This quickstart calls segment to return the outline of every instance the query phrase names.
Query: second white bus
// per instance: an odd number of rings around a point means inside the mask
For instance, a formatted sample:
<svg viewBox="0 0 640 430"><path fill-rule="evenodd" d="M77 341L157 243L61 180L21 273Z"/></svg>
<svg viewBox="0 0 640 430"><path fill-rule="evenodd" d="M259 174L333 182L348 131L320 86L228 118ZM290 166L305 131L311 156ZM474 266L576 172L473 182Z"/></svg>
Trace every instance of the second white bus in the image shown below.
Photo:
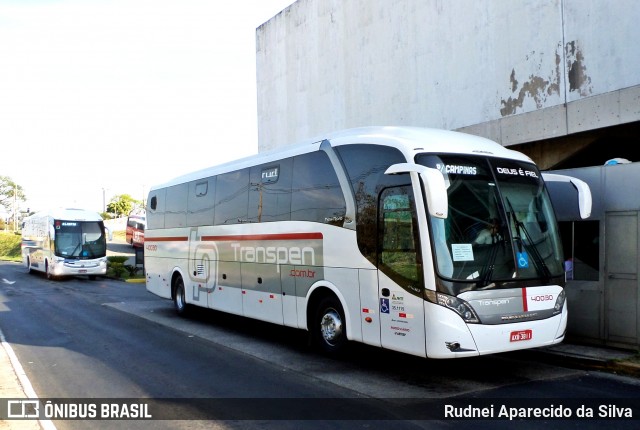
<svg viewBox="0 0 640 430"><path fill-rule="evenodd" d="M24 219L22 230L22 251L23 263L29 271L42 271L49 279L73 275L86 275L93 279L98 275L102 276L106 275L107 268L105 228L101 216L96 212L77 209L55 209L55 210L39 212Z"/></svg>
<svg viewBox="0 0 640 430"><path fill-rule="evenodd" d="M146 287L150 292L173 301L178 312L183 313L191 306L200 306L307 330L316 344L329 353L341 351L348 339L429 358L465 357L555 344L563 340L568 316L564 290L563 253L554 215L541 173L528 157L483 138L453 132L414 128L374 127L343 131L276 152L259 155L180 177L149 190L145 242ZM581 214L589 216L591 198L587 185L573 178L554 176L550 180L570 181L577 187Z"/></svg>

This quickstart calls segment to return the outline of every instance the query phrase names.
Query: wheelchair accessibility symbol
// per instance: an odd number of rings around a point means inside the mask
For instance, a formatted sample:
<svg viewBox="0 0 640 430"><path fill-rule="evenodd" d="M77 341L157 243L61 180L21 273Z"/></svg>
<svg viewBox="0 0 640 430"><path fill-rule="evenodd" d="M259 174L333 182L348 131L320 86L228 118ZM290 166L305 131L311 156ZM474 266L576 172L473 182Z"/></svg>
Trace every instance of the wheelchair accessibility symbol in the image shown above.
<svg viewBox="0 0 640 430"><path fill-rule="evenodd" d="M380 312L383 313L389 314L390 313L389 300L388 298L380 298Z"/></svg>
<svg viewBox="0 0 640 430"><path fill-rule="evenodd" d="M528 268L529 266L529 258L527 253L525 252L518 252L517 255L518 268Z"/></svg>

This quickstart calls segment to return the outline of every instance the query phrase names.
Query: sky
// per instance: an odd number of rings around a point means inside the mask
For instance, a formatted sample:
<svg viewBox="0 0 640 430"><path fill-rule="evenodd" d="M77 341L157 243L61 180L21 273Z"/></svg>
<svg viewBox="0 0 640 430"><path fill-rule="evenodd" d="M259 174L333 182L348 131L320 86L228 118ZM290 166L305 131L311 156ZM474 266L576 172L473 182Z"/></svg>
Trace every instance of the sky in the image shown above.
<svg viewBox="0 0 640 430"><path fill-rule="evenodd" d="M255 36L256 29L291 4L295 0L0 0L0 176L8 176L24 189L27 199L21 209L42 210L52 207L72 207L101 211L115 195L128 194L139 200L145 199L150 187L186 173L258 153Z"/></svg>

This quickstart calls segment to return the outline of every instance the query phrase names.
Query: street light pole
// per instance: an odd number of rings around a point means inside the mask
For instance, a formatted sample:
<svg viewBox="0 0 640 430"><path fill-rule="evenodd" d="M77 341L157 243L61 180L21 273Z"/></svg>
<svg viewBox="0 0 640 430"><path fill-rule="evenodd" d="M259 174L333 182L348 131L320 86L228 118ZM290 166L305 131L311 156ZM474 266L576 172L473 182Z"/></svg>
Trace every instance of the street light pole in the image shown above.
<svg viewBox="0 0 640 430"><path fill-rule="evenodd" d="M14 191L13 208L14 228L14 232L17 231L17 220L16 207L17 191L17 187L14 183Z"/></svg>

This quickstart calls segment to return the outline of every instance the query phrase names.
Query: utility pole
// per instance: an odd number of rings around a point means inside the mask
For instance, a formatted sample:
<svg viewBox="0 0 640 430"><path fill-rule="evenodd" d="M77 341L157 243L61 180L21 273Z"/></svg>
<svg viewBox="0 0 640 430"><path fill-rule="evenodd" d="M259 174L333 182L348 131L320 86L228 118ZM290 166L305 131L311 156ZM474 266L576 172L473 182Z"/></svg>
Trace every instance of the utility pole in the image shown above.
<svg viewBox="0 0 640 430"><path fill-rule="evenodd" d="M14 191L13 208L14 228L14 232L17 231L17 214L16 209L17 191L17 187L14 183Z"/></svg>

